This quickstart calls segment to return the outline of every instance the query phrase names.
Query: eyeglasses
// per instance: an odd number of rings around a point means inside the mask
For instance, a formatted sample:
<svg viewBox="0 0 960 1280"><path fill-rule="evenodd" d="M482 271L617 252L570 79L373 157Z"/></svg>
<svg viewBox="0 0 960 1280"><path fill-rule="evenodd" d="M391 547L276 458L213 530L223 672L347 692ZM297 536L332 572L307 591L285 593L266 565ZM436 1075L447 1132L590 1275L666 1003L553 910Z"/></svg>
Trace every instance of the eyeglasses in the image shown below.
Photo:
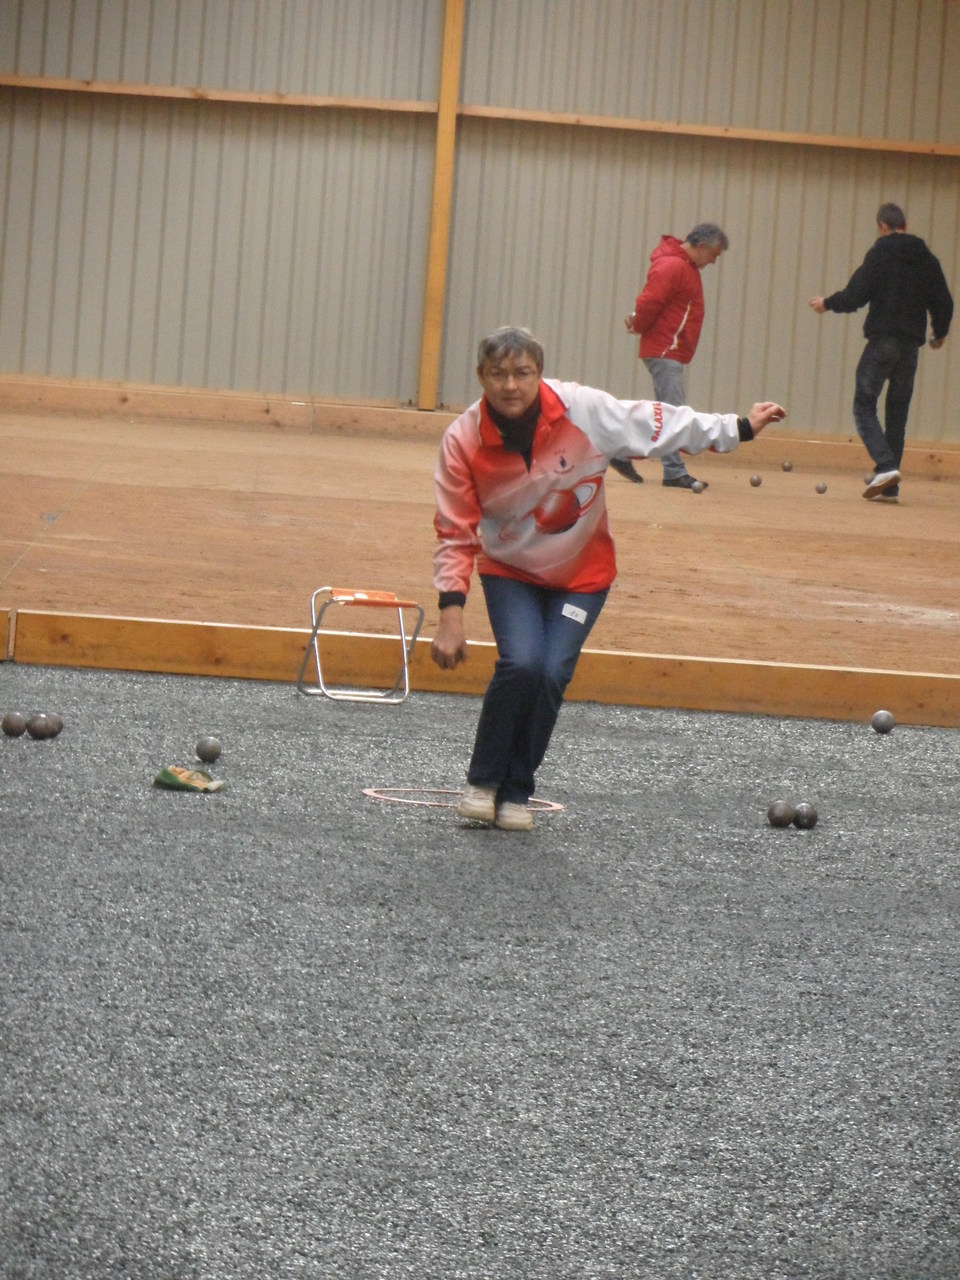
<svg viewBox="0 0 960 1280"><path fill-rule="evenodd" d="M522 367L515 370L505 370L498 368L492 368L484 371L484 376L496 385L505 385L511 378L517 383L528 383L539 378L539 372L534 368Z"/></svg>

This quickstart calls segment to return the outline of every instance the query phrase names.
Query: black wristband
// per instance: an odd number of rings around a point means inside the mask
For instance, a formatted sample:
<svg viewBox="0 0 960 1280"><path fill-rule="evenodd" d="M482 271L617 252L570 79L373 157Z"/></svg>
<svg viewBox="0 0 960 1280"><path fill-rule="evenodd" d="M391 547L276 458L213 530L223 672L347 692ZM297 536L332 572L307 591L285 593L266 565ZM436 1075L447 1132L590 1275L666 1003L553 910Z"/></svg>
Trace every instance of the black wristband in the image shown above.
<svg viewBox="0 0 960 1280"><path fill-rule="evenodd" d="M441 611L447 607L456 606L464 607L466 603L466 594L458 591L439 592L438 608Z"/></svg>
<svg viewBox="0 0 960 1280"><path fill-rule="evenodd" d="M741 442L751 441L755 438L755 434L751 425L748 417L739 417L737 423L739 438Z"/></svg>

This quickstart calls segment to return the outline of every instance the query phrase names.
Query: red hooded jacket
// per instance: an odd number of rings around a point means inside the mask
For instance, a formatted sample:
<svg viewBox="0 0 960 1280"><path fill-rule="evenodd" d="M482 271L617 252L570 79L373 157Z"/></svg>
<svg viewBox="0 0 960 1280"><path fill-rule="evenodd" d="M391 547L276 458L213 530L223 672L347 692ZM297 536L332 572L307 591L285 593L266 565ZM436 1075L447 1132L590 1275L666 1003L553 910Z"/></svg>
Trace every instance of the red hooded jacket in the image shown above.
<svg viewBox="0 0 960 1280"><path fill-rule="evenodd" d="M642 335L639 352L640 358L668 358L683 364L689 363L695 353L704 318L704 303L700 269L691 259L676 236L664 235L651 255L651 263L643 290L636 299L634 330Z"/></svg>

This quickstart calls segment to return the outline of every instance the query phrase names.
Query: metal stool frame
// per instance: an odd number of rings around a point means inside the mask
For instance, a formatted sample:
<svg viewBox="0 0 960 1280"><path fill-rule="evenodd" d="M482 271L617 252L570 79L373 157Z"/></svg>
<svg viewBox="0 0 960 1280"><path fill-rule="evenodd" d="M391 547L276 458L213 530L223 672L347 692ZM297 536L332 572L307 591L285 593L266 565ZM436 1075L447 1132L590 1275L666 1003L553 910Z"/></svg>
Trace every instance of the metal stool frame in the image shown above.
<svg viewBox="0 0 960 1280"><path fill-rule="evenodd" d="M297 680L297 690L307 696L323 696L336 700L389 703L401 703L409 695L409 661L424 620L424 609L418 602L399 598L393 592L339 588L324 586L313 592L311 599L312 630L306 645ZM324 680L320 651L320 636L324 615L331 606L393 609L396 613L402 659L394 684L388 689L341 687L332 687ZM312 652L316 670L316 686L308 685L304 680ZM404 610L416 611L416 619L411 635L407 636L404 618ZM318 602L323 595L327 597L318 609Z"/></svg>

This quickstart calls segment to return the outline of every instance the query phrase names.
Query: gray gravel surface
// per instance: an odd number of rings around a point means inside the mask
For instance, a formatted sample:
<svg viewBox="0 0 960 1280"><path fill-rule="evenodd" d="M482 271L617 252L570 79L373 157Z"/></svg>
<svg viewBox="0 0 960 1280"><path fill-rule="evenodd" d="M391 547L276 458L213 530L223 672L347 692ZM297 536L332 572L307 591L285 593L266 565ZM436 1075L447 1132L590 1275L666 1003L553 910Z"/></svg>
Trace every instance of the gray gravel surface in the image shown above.
<svg viewBox="0 0 960 1280"><path fill-rule="evenodd" d="M282 685L0 665L0 710L59 710L66 727L53 742L0 738L2 1009L0 1029L0 1274L7 1278L526 1277L923 1278L960 1276L960 1098L957 942L960 738L956 731L771 719L568 704L539 780L542 797L565 806L520 836L461 825L450 808L382 802L363 788L422 787L424 800L461 786L479 705L473 698L415 694L399 708L308 700ZM219 736L224 754L206 769L228 785L212 796L162 791L151 783L163 764L193 765L200 734ZM769 827L765 809L779 797L815 803L820 819L813 831Z"/></svg>

